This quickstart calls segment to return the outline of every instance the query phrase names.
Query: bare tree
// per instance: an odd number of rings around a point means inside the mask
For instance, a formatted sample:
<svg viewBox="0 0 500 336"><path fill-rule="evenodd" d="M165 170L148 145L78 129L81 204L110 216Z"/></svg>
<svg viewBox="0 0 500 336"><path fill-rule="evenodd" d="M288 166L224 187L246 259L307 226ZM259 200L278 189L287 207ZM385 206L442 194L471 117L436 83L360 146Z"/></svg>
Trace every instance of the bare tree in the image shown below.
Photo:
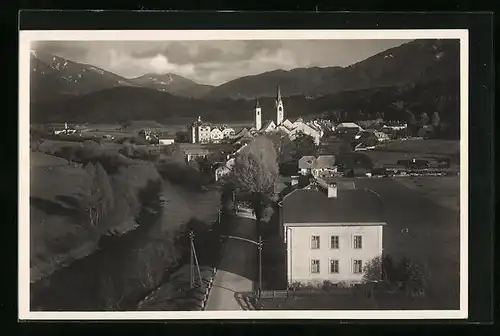
<svg viewBox="0 0 500 336"><path fill-rule="evenodd" d="M232 172L231 179L237 194L250 200L252 208L255 212L259 234L261 233L260 226L266 205L276 197L275 188L279 173L276 151L272 141L264 136L259 136L240 152L235 161L235 164Z"/></svg>

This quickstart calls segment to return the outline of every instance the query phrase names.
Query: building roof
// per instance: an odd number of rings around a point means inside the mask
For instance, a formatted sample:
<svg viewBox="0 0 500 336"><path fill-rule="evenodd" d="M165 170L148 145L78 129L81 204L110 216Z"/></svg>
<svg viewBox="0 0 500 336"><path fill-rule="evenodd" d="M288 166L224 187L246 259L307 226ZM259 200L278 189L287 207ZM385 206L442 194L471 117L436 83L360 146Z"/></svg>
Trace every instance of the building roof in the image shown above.
<svg viewBox="0 0 500 336"><path fill-rule="evenodd" d="M263 124L261 128L263 130L269 127L270 125L275 124L274 121L270 120L266 120Z"/></svg>
<svg viewBox="0 0 500 336"><path fill-rule="evenodd" d="M304 225L308 224L312 226L316 223L335 223L339 224L358 223L376 223L385 222L382 199L372 192L366 189L340 190L337 191L337 197L332 198L328 198L324 192L314 190L298 189L285 196L282 202L283 210L283 223L287 224L300 223Z"/></svg>
<svg viewBox="0 0 500 336"><path fill-rule="evenodd" d="M337 124L337 128L357 128L361 130L363 129L358 125L355 123L349 122L345 122L343 123L342 123L338 125Z"/></svg>
<svg viewBox="0 0 500 336"><path fill-rule="evenodd" d="M335 166L335 155L321 155L317 157L314 163L312 168L320 169L321 168L331 168Z"/></svg>
<svg viewBox="0 0 500 336"><path fill-rule="evenodd" d="M316 159L314 156L304 156L298 160L298 168L301 169L308 169L312 168L314 163Z"/></svg>

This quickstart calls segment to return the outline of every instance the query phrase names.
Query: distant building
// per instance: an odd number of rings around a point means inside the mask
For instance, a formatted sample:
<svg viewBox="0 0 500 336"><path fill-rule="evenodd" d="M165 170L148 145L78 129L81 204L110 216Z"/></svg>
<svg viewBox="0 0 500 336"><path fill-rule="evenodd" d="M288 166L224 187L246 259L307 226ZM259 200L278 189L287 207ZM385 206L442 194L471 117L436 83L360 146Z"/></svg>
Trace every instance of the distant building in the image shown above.
<svg viewBox="0 0 500 336"><path fill-rule="evenodd" d="M160 145L170 145L175 143L175 136L165 135L161 135L158 139L159 146Z"/></svg>
<svg viewBox="0 0 500 336"><path fill-rule="evenodd" d="M337 132L362 132L364 129L355 123L351 122L345 122L337 125L336 128L335 128Z"/></svg>
<svg viewBox="0 0 500 336"><path fill-rule="evenodd" d="M223 138L226 139L230 138L230 137L235 135L235 130L232 128L225 126L227 127L223 127L222 131L223 135Z"/></svg>
<svg viewBox="0 0 500 336"><path fill-rule="evenodd" d="M335 155L319 155L314 161L311 169L311 173L315 178L322 177L332 177L337 172L337 168L335 160Z"/></svg>
<svg viewBox="0 0 500 336"><path fill-rule="evenodd" d="M210 138L209 142L215 143L219 143L223 138L224 137L223 132L219 127L216 126L212 128L210 132Z"/></svg>
<svg viewBox="0 0 500 336"><path fill-rule="evenodd" d="M70 126L69 127L67 122L65 122L64 127L63 129L54 129L53 132L56 135L70 135L78 133L76 132L78 131L74 128Z"/></svg>
<svg viewBox="0 0 500 336"><path fill-rule="evenodd" d="M303 175L304 176L311 174L311 170L316 159L314 156L303 156L303 157L299 159L298 164L299 174Z"/></svg>
<svg viewBox="0 0 500 336"><path fill-rule="evenodd" d="M208 122L202 121L200 115L197 120L189 125L188 124L189 142L192 143L206 144L211 143L220 143L224 139L229 139L236 134L234 130L235 129L225 126L214 125Z"/></svg>
<svg viewBox="0 0 500 336"><path fill-rule="evenodd" d="M281 233L287 253L287 280L289 284L296 282L311 284L321 284L323 281L357 283L362 282L364 269L367 262L382 255L383 249L383 228L386 224L383 214L383 208L380 198L369 190L352 189L348 190L337 190L337 184L331 183L324 192L320 188L297 189L286 195L280 203L282 223Z"/></svg>

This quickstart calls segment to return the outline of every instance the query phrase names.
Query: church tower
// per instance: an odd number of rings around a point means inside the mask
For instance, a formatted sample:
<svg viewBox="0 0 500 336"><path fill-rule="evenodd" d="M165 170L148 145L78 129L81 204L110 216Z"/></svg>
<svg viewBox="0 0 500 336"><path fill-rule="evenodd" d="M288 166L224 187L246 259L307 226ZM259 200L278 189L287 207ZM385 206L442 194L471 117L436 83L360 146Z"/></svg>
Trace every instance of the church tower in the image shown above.
<svg viewBox="0 0 500 336"><path fill-rule="evenodd" d="M255 128L258 130L260 130L262 126L262 117L261 108L258 100L257 98L255 109Z"/></svg>
<svg viewBox="0 0 500 336"><path fill-rule="evenodd" d="M280 88L278 84L277 89L277 95L275 105L277 115L276 126L277 126L281 125L284 119L284 109L280 91Z"/></svg>

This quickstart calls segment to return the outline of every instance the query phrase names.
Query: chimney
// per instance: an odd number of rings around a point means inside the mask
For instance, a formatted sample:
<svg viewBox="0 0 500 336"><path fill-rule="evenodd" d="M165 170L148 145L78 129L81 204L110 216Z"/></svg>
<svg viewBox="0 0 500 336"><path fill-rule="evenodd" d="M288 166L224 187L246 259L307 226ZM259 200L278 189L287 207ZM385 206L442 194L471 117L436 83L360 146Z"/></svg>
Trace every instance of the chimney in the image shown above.
<svg viewBox="0 0 500 336"><path fill-rule="evenodd" d="M335 183L329 183L328 186L328 198L337 198L337 184Z"/></svg>
<svg viewBox="0 0 500 336"><path fill-rule="evenodd" d="M299 180L299 176L295 175L293 176L291 176L291 186L294 186L298 184Z"/></svg>

